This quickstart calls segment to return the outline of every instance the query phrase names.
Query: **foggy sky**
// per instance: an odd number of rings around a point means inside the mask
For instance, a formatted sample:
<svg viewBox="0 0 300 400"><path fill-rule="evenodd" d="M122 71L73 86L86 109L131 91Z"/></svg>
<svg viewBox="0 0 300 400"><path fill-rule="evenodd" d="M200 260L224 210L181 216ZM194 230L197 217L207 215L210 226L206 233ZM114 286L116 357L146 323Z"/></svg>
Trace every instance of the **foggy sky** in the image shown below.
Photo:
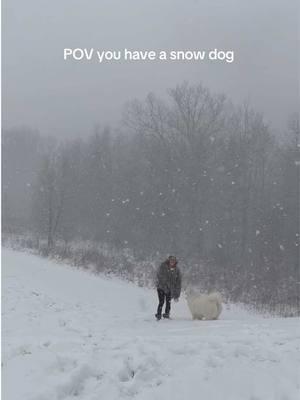
<svg viewBox="0 0 300 400"><path fill-rule="evenodd" d="M3 53L2 69L3 103L2 127L8 128L24 125L39 130L41 134L49 134L64 137L89 135L96 124L116 126L120 121L122 107L125 102L136 97L142 98L150 91L163 95L166 89L186 80L192 83L201 82L216 92L224 92L237 103L247 100L257 109L263 111L267 119L279 133L284 130L288 116L299 108L299 38L298 33L299 13L297 0L256 0L252 1L240 0L118 0L26 0L4 0L2 17ZM216 48L235 50L235 62L230 64L206 62L107 63L63 61L63 51L65 47L79 47L120 50L124 48L145 50L187 50Z"/></svg>

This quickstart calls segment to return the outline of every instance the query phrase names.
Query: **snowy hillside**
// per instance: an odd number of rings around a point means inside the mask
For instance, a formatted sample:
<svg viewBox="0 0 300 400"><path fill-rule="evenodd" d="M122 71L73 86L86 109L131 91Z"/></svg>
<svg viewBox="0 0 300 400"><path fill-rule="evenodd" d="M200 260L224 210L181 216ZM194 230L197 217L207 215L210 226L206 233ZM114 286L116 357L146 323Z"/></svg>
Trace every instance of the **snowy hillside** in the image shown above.
<svg viewBox="0 0 300 400"><path fill-rule="evenodd" d="M3 280L3 400L68 400L76 398L82 400L113 400L134 398L140 400L172 399L235 400L297 400L300 394L300 330L299 319L264 318L250 314L235 306L225 309L219 321L192 321L183 296L178 304L173 304L172 321L155 321L156 293L118 280L95 276L90 273L33 256L4 249L2 254Z"/></svg>

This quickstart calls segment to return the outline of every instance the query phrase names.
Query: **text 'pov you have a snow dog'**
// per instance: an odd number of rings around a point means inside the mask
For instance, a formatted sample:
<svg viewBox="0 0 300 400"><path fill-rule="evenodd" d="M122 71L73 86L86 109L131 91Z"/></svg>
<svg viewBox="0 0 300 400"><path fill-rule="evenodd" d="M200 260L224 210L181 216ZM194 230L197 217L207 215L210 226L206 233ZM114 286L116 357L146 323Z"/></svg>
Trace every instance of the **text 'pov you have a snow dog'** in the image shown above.
<svg viewBox="0 0 300 400"><path fill-rule="evenodd" d="M130 50L126 49L120 50L100 50L92 48L64 48L63 56L64 60L87 61L97 60L99 63L119 61L133 62L140 61L203 61L207 60L212 61L220 61L228 63L232 63L234 61L235 55L233 50L220 50L216 48L209 50L172 50L168 51L164 50L157 51L151 50Z"/></svg>

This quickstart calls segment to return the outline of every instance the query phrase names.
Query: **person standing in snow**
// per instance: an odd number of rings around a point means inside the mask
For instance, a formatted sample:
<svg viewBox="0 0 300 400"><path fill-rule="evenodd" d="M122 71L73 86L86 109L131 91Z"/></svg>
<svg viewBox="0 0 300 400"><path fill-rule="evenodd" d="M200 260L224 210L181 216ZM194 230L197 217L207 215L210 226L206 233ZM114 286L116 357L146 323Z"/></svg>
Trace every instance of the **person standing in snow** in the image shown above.
<svg viewBox="0 0 300 400"><path fill-rule="evenodd" d="M173 256L169 256L167 260L162 263L158 269L156 275L156 285L158 296L159 302L157 310L155 317L159 320L161 319L164 302L166 302L165 311L163 315L164 318L169 318L171 306L171 301L172 297L176 302L179 299L181 291L181 274L180 270L177 265L177 259Z"/></svg>

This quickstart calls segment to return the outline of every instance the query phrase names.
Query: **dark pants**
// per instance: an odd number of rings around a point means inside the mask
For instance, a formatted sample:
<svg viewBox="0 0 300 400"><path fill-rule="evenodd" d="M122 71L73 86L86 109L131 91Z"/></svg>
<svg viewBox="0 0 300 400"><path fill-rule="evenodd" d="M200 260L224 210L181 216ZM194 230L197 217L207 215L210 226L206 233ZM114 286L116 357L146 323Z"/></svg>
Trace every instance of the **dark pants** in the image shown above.
<svg viewBox="0 0 300 400"><path fill-rule="evenodd" d="M157 313L160 317L161 316L162 310L165 300L166 300L165 314L169 315L171 306L171 293L166 293L161 289L157 289L158 296L159 300L159 304L157 309Z"/></svg>

